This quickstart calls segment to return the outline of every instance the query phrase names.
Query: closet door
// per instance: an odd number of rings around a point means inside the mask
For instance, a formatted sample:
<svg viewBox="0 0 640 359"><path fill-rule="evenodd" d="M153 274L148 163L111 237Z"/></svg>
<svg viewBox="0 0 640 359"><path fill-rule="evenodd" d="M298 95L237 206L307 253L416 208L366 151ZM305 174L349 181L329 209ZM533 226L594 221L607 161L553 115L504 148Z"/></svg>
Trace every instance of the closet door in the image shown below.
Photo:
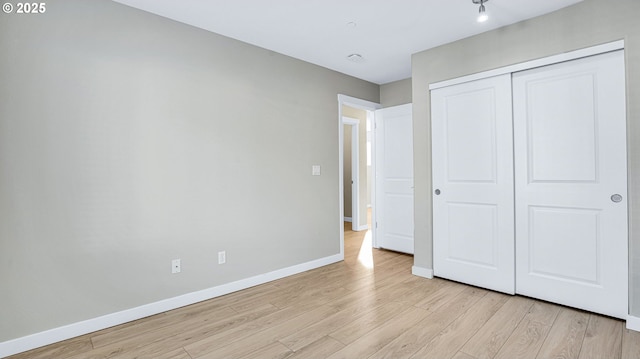
<svg viewBox="0 0 640 359"><path fill-rule="evenodd" d="M619 51L513 74L516 203L516 291L521 294L621 318L627 317L627 283L628 277L627 254L627 194L625 97L623 52Z"/></svg>
<svg viewBox="0 0 640 359"><path fill-rule="evenodd" d="M512 118L511 95L511 75L504 75L438 89L431 91L432 124L434 272L436 276L513 294L515 289L514 278L514 223Z"/></svg>

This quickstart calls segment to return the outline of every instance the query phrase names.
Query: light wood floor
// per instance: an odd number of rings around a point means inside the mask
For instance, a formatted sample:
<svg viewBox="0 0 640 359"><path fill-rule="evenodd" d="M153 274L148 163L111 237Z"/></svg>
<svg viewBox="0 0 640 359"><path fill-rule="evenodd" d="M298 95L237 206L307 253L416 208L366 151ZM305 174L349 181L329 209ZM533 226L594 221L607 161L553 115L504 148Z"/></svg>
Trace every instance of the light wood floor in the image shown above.
<svg viewBox="0 0 640 359"><path fill-rule="evenodd" d="M454 358L458 359L507 358L640 358L640 333L626 330L622 321L519 296L510 296L440 279L428 280L411 275L412 256L371 249L364 232L356 233L346 229L345 240L345 261L211 300L87 335L12 357L17 358L176 358L180 359L203 358L350 358Z"/></svg>

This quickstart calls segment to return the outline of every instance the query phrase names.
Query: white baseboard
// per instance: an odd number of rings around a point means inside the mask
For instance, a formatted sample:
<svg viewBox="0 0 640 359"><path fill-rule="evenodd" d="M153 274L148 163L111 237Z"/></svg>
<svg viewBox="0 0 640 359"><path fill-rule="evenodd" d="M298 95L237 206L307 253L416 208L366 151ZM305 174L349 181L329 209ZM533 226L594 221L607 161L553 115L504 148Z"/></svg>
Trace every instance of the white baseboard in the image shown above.
<svg viewBox="0 0 640 359"><path fill-rule="evenodd" d="M423 277L428 279L432 279L433 277L433 270L416 266L412 266L412 274L418 276Z"/></svg>
<svg viewBox="0 0 640 359"><path fill-rule="evenodd" d="M367 225L360 225L362 226L357 226L355 230L356 231L365 231L369 230L369 226Z"/></svg>
<svg viewBox="0 0 640 359"><path fill-rule="evenodd" d="M326 257L259 275L199 291L186 294L99 317L71 324L0 343L0 359L9 356L61 341L153 315L231 293L275 280L344 260L340 253L332 256Z"/></svg>
<svg viewBox="0 0 640 359"><path fill-rule="evenodd" d="M627 329L640 332L640 317L637 317L629 315L627 317L626 323L626 327Z"/></svg>
<svg viewBox="0 0 640 359"><path fill-rule="evenodd" d="M352 222L352 217L344 217L344 222Z"/></svg>

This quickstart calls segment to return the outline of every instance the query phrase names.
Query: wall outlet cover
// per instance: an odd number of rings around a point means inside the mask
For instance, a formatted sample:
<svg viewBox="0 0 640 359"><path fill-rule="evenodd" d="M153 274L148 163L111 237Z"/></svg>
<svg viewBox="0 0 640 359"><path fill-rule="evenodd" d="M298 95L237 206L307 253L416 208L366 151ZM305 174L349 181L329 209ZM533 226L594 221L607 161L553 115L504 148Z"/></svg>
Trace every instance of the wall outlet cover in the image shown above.
<svg viewBox="0 0 640 359"><path fill-rule="evenodd" d="M172 261L172 274L180 273L181 271L181 260L179 259L175 259L173 260Z"/></svg>

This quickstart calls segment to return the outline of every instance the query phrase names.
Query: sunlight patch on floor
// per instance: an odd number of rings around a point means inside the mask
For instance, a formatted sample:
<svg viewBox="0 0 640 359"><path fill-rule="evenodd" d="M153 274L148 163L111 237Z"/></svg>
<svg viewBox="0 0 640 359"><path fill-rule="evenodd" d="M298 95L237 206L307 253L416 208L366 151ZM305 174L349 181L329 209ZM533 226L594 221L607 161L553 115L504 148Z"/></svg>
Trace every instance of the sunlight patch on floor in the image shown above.
<svg viewBox="0 0 640 359"><path fill-rule="evenodd" d="M367 231L361 245L358 256L358 262L362 265L367 268L373 268L374 266L372 250L372 231Z"/></svg>

